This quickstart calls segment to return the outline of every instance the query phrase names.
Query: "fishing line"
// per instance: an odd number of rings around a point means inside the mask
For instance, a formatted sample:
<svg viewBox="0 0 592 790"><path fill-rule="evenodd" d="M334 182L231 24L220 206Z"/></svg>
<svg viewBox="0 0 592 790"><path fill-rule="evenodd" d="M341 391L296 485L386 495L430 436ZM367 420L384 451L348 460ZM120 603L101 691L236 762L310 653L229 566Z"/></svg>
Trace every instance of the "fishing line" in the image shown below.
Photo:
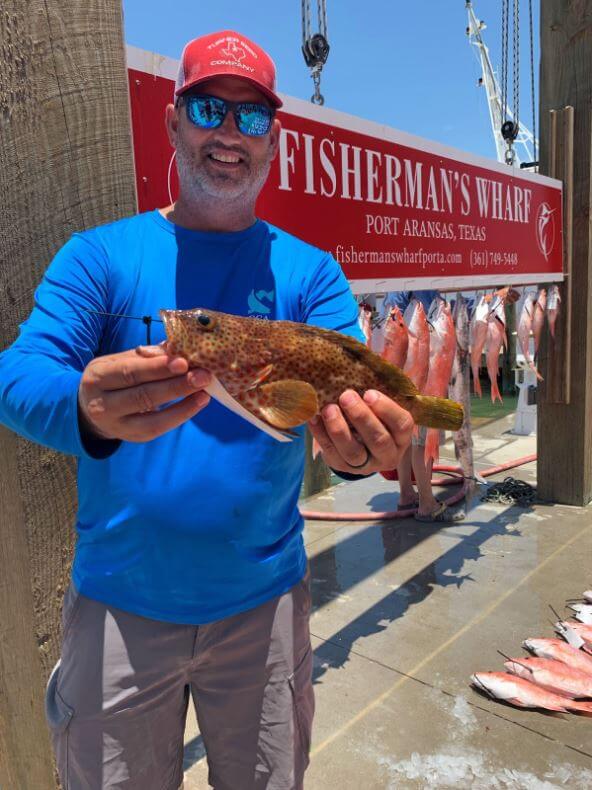
<svg viewBox="0 0 592 790"><path fill-rule="evenodd" d="M88 308L80 308L88 313L104 316L106 317L123 318L131 320L138 320L143 322L146 326L146 344L151 346L151 326L153 322L164 323L161 319L154 318L148 315L140 316L132 316L121 314L115 314L103 311L92 310Z"/></svg>

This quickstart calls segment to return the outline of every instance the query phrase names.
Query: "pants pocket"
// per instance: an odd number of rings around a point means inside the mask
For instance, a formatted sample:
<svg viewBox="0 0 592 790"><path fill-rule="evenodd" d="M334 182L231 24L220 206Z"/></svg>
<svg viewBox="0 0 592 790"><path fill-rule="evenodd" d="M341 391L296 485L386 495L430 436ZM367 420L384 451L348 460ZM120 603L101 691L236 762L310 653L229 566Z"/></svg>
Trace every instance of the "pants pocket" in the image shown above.
<svg viewBox="0 0 592 790"><path fill-rule="evenodd" d="M57 687L60 669L60 661L58 661L51 674L47 685L45 697L45 712L47 721L50 728L54 733L59 734L64 733L69 725L74 713L73 708L66 703L60 695Z"/></svg>

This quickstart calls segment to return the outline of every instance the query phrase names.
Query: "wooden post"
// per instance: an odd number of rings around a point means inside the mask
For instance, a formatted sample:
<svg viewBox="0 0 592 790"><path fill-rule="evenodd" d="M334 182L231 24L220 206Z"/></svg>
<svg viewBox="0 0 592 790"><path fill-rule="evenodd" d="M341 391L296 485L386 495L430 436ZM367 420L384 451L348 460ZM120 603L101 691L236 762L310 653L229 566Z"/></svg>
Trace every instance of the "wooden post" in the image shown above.
<svg viewBox="0 0 592 790"><path fill-rule="evenodd" d="M301 497L306 498L327 489L330 485L330 470L320 455L313 461L312 452L312 434L306 429L305 471L301 491Z"/></svg>
<svg viewBox="0 0 592 790"><path fill-rule="evenodd" d="M75 231L135 213L136 205L121 0L90 0L83 4L69 0L4 0L0 6L0 49L3 59L0 71L0 349L9 345L32 306L32 293L55 252ZM59 619L62 597L68 581L76 500L74 461L20 439L0 426L0 788L44 790L55 787L49 739L43 712L44 682L59 653Z"/></svg>
<svg viewBox="0 0 592 790"><path fill-rule="evenodd" d="M541 0L541 66L540 70L541 172L550 175L556 167L557 157L561 156L563 178L569 169L569 159L573 155L573 182L564 199L564 252L571 265L570 282L571 302L561 304L563 327L556 342L567 342L572 357L564 375L569 377L569 386L559 393L556 384L541 386L538 407L538 491L542 499L581 506L592 501L592 259L590 224L590 203L592 168L592 0ZM545 379L557 380L549 365L559 364L555 354L549 353L549 339L545 336L540 361L540 371ZM571 112L563 109L573 106L573 133L571 129ZM556 131L551 145L553 125ZM569 149L573 138L573 154Z"/></svg>

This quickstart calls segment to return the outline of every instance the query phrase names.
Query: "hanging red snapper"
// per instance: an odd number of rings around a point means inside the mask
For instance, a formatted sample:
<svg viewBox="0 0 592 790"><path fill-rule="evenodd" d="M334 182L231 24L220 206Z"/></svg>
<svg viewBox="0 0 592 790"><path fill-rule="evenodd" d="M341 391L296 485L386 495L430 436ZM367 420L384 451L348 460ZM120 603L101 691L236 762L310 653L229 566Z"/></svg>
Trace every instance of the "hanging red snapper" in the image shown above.
<svg viewBox="0 0 592 790"><path fill-rule="evenodd" d="M487 330L487 368L491 386L491 399L494 404L496 400L503 402L499 389L497 380L498 374L500 352L502 348L506 343L506 330L504 304L503 299L496 297L495 301L491 309Z"/></svg>
<svg viewBox="0 0 592 790"><path fill-rule="evenodd" d="M446 301L439 299L435 317L432 322L432 328L430 332L430 348L428 377L423 391L426 395L442 397L447 395L456 348L456 336L450 308ZM436 463L439 456L439 430L431 429L427 431L425 450L425 459L426 465L431 458Z"/></svg>
<svg viewBox="0 0 592 790"><path fill-rule="evenodd" d="M384 336L384 347L382 353L382 357L388 362L402 369L403 369L406 362L409 342L409 334L401 312L398 306L394 306L390 311L385 323Z"/></svg>
<svg viewBox="0 0 592 790"><path fill-rule="evenodd" d="M423 306L420 301L415 299L410 306L412 310L408 325L408 348L407 357L404 367L404 372L414 383L419 391L423 392L428 373L430 347L429 328Z"/></svg>
<svg viewBox="0 0 592 790"><path fill-rule="evenodd" d="M546 308L547 294L546 289L540 289L534 309L533 321L533 325L532 329L534 338L534 355L536 360L538 352L542 330L544 323Z"/></svg>
<svg viewBox="0 0 592 790"><path fill-rule="evenodd" d="M388 363L357 340L337 332L291 321L274 321L236 316L197 307L191 310L160 310L168 340L167 353L184 357L191 367L201 367L210 371L215 378L207 393L281 442L291 440L283 431L307 422L328 403L336 403L345 389L353 389L361 395L368 389L377 389L410 412L416 424L442 429L457 430L463 422L463 408L449 399L422 396L413 382L398 368Z"/></svg>
<svg viewBox="0 0 592 790"><path fill-rule="evenodd" d="M370 349L372 340L372 327L371 323L372 315L372 308L367 303L361 303L359 307L359 313L358 322L363 334L366 339L366 346Z"/></svg>
<svg viewBox="0 0 592 790"><path fill-rule="evenodd" d="M489 306L486 295L482 295L479 300L476 306L471 326L471 355L470 353L474 391L479 397L483 397L479 378L479 372L481 365L481 359L487 336L489 310Z"/></svg>
<svg viewBox="0 0 592 790"><path fill-rule="evenodd" d="M559 287L555 284L550 287L546 304L547 318L551 335L554 340L555 336L555 328L557 317L559 313L559 305L561 301L561 295L560 297Z"/></svg>
<svg viewBox="0 0 592 790"><path fill-rule="evenodd" d="M521 349L525 360L531 369L535 372L537 379L542 380L542 376L538 372L535 364L530 354L530 336L531 334L535 309L535 295L532 293L528 293L524 300L517 330L517 334Z"/></svg>

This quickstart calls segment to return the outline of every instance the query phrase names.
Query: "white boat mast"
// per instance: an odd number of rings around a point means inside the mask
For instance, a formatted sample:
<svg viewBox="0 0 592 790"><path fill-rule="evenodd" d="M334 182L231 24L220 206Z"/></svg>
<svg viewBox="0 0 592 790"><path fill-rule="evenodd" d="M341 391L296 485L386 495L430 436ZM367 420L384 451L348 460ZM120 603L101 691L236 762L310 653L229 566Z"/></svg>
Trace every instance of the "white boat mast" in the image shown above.
<svg viewBox="0 0 592 790"><path fill-rule="evenodd" d="M479 81L479 85L483 85L486 89L491 123L496 149L498 161L510 164L508 153L508 146L501 133L502 122L507 119L502 118L502 108L501 91L491 61L488 49L483 40L481 33L486 27L485 23L476 18L471 0L466 0L465 4L468 14L468 26L466 30L469 41L477 50L482 70L482 77ZM513 165L519 166L521 162L532 162L534 158L534 139L530 130L525 127L523 123L519 121L519 131L513 145L514 149ZM514 116L509 106L507 112L508 119L513 120ZM538 140L535 148L538 152Z"/></svg>

